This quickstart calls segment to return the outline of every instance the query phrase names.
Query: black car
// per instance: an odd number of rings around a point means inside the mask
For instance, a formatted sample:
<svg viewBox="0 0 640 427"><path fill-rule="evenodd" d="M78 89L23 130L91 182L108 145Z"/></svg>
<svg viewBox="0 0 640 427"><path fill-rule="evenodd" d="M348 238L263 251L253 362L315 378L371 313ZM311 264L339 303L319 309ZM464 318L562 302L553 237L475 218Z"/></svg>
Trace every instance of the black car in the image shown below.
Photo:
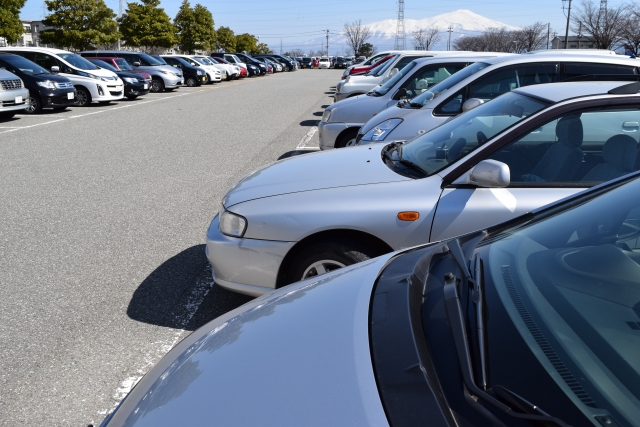
<svg viewBox="0 0 640 427"><path fill-rule="evenodd" d="M248 65L246 66L252 65L258 68L260 73L256 75L266 75L267 73L267 69L264 63L254 58L242 53L234 53L232 54L236 56L246 64Z"/></svg>
<svg viewBox="0 0 640 427"><path fill-rule="evenodd" d="M166 64L182 70L183 72L186 86L191 87L199 86L208 82L208 78L205 71L201 68L192 66L191 64L182 58L169 56L160 56L159 58L165 62Z"/></svg>
<svg viewBox="0 0 640 427"><path fill-rule="evenodd" d="M300 67L303 68L312 68L313 60L313 58L309 57L303 57L301 60Z"/></svg>
<svg viewBox="0 0 640 427"><path fill-rule="evenodd" d="M29 91L29 97L25 111L28 114L39 113L43 108L64 109L69 106L74 105L75 93L75 88L68 78L54 74L50 72L31 61L21 56L7 53L0 53L0 67L20 77L23 81L25 86Z"/></svg>
<svg viewBox="0 0 640 427"><path fill-rule="evenodd" d="M293 71L297 68L295 62L284 56L276 54L257 54L253 56L256 58L262 58L266 57L276 61L280 63L284 66L286 71Z"/></svg>
<svg viewBox="0 0 640 427"><path fill-rule="evenodd" d="M87 58L90 62L99 67L113 72L117 74L124 84L124 91L127 98L131 100L135 99L139 96L148 94L150 91L149 85L145 79L138 74L122 71L119 70L104 61L91 58Z"/></svg>
<svg viewBox="0 0 640 427"><path fill-rule="evenodd" d="M340 68L345 69L349 66L347 65L349 61L348 59L344 57L338 56L339 57L335 58L334 68Z"/></svg>

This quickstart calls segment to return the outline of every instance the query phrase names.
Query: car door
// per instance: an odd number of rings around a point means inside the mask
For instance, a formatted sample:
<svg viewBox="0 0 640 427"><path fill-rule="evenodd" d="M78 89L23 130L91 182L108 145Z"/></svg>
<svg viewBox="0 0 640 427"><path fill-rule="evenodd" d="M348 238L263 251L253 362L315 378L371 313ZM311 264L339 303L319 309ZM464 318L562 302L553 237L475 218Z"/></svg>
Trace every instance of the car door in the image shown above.
<svg viewBox="0 0 640 427"><path fill-rule="evenodd" d="M551 118L509 141L501 142L494 150L486 149L465 165L471 165L466 171L456 172L444 178L445 185L434 218L430 240L434 241L468 232L502 222L600 183L622 176L639 168L638 142L640 138L640 109L636 106L615 107L603 106L586 110L577 110ZM475 186L456 184L456 173L462 177L470 173L474 165L483 160L494 160L507 164L510 174L510 184L504 188L483 188Z"/></svg>

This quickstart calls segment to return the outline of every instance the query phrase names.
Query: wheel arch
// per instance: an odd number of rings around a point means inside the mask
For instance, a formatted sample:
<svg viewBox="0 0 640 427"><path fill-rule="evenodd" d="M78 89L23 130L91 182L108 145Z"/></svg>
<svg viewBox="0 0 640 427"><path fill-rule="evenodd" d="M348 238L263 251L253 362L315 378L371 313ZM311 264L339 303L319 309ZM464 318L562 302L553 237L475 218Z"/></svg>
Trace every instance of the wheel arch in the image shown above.
<svg viewBox="0 0 640 427"><path fill-rule="evenodd" d="M349 135L350 134L355 132L356 136L360 128L359 126L350 126L340 132L336 138L334 144L334 148L343 148L348 141L344 141L344 145L342 140L348 137Z"/></svg>
<svg viewBox="0 0 640 427"><path fill-rule="evenodd" d="M373 248L376 257L393 251L393 248L383 240L378 237L363 231L351 229L333 229L318 232L310 235L297 242L287 253L280 264L276 281L276 289L285 285L285 272L298 252L304 248L322 242L327 242L339 240L355 241Z"/></svg>

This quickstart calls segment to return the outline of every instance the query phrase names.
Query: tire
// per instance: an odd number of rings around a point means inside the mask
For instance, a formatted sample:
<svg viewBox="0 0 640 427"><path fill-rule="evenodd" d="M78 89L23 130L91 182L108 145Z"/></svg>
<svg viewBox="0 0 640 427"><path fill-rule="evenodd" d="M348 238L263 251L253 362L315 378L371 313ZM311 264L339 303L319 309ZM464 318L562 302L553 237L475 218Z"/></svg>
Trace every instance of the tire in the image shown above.
<svg viewBox="0 0 640 427"><path fill-rule="evenodd" d="M308 278L312 277L369 259L378 255L374 249L370 248L359 242L334 240L329 242L318 242L302 248L291 260L285 273L285 281L284 285L292 283Z"/></svg>
<svg viewBox="0 0 640 427"><path fill-rule="evenodd" d="M339 135L334 144L334 148L342 148L354 145L358 132L359 128L350 128L345 131Z"/></svg>
<svg viewBox="0 0 640 427"><path fill-rule="evenodd" d="M83 87L76 87L76 95L74 103L76 106L85 107L91 104L91 95L87 89Z"/></svg>
<svg viewBox="0 0 640 427"><path fill-rule="evenodd" d="M196 87L197 85L197 81L196 79L192 77L188 77L185 82L186 86L191 87Z"/></svg>
<svg viewBox="0 0 640 427"><path fill-rule="evenodd" d="M17 112L3 112L1 113L0 114L0 121L8 120L14 117L16 113Z"/></svg>
<svg viewBox="0 0 640 427"><path fill-rule="evenodd" d="M152 83L151 81L150 91L153 93L159 93L164 91L164 84L163 80L157 77L152 77Z"/></svg>
<svg viewBox="0 0 640 427"><path fill-rule="evenodd" d="M27 99L27 107L24 109L25 113L30 114L37 114L41 112L42 110L42 103L38 97L30 95Z"/></svg>
<svg viewBox="0 0 640 427"><path fill-rule="evenodd" d="M137 99L138 95L126 95L126 96L129 100L133 100Z"/></svg>

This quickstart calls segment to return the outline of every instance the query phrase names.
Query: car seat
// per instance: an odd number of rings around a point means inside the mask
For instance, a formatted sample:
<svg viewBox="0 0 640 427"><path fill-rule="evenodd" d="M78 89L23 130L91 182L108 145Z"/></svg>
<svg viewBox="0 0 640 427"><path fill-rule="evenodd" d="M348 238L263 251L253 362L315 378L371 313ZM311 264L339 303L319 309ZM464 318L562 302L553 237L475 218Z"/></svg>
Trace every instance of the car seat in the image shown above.
<svg viewBox="0 0 640 427"><path fill-rule="evenodd" d="M602 149L602 156L603 162L595 166L583 177L582 181L588 181L601 182L610 180L624 175L634 170L637 154L638 156L637 141L629 135L621 134L613 136L606 141Z"/></svg>
<svg viewBox="0 0 640 427"><path fill-rule="evenodd" d="M568 116L560 118L556 126L556 131L557 142L550 147L529 174L522 177L526 181L558 182L569 181L573 179L582 162L583 157L583 153L580 147L583 141L583 126L581 120L578 116Z"/></svg>
<svg viewBox="0 0 640 427"><path fill-rule="evenodd" d="M416 96L424 92L428 89L429 85L428 81L425 79L421 79L416 82L415 87L415 94Z"/></svg>

